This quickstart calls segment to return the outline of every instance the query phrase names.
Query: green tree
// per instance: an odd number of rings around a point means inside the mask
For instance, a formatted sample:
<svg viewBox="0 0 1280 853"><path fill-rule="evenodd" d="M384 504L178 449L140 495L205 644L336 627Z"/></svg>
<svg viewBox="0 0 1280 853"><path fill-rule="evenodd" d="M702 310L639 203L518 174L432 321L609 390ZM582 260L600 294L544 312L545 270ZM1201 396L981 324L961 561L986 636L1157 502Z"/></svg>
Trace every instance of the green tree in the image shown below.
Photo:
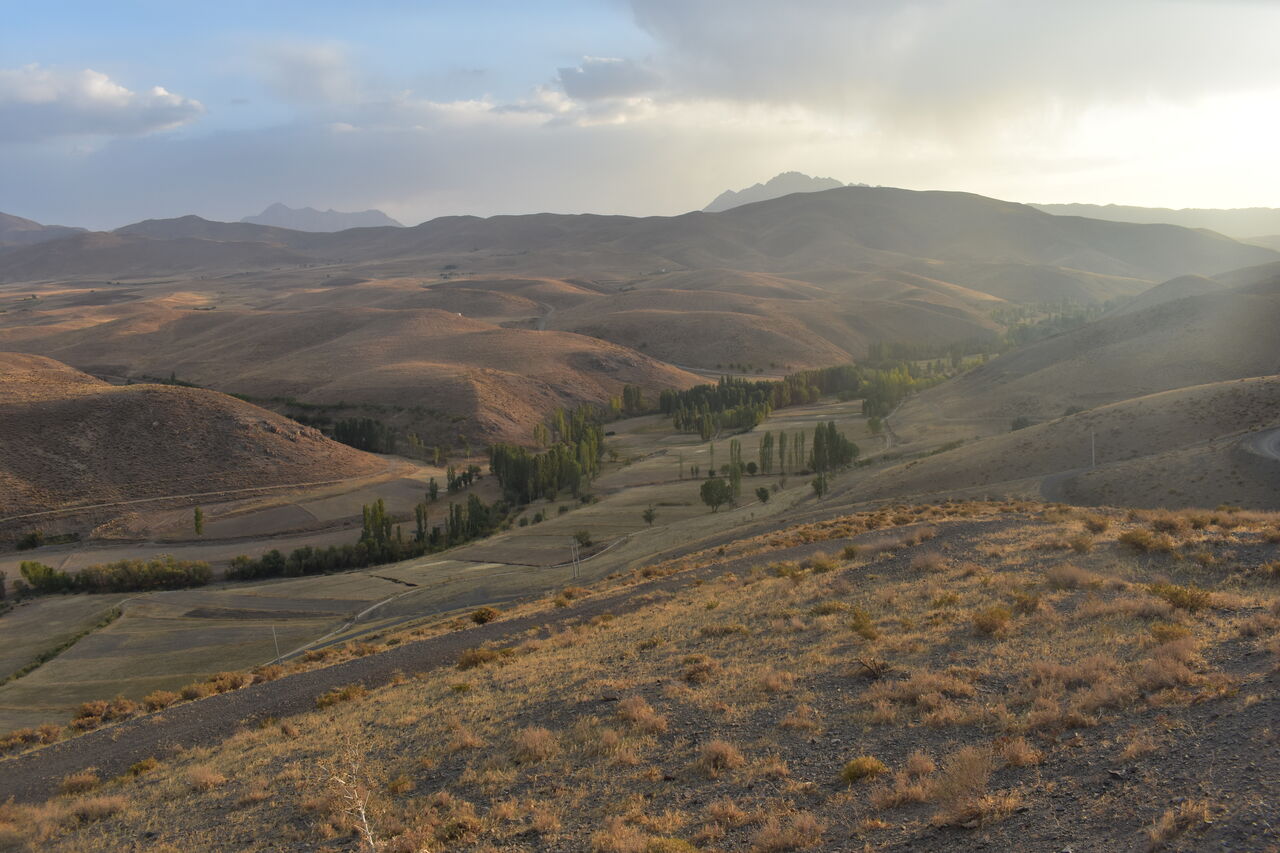
<svg viewBox="0 0 1280 853"><path fill-rule="evenodd" d="M201 507L197 506L194 509L193 519L194 531L197 536L202 536L204 531L204 515Z"/></svg>
<svg viewBox="0 0 1280 853"><path fill-rule="evenodd" d="M759 448L759 467L760 471L767 475L772 473L773 468L774 450L774 441L772 433L766 431L762 437Z"/></svg>
<svg viewBox="0 0 1280 853"><path fill-rule="evenodd" d="M581 547L588 547L592 545L592 539L588 530L579 530L574 533L574 538Z"/></svg>
<svg viewBox="0 0 1280 853"><path fill-rule="evenodd" d="M829 486L826 474L823 473L814 478L810 483L817 497L820 499L828 492Z"/></svg>
<svg viewBox="0 0 1280 853"><path fill-rule="evenodd" d="M767 503L771 495L770 490L766 486L761 486L754 491L761 503Z"/></svg>
<svg viewBox="0 0 1280 853"><path fill-rule="evenodd" d="M703 502L710 507L713 513L718 511L721 506L730 502L732 497L729 485L722 479L716 477L704 481L700 488L700 495Z"/></svg>
<svg viewBox="0 0 1280 853"><path fill-rule="evenodd" d="M656 518L657 513L653 506L648 506L642 513L642 518L648 526L652 526Z"/></svg>

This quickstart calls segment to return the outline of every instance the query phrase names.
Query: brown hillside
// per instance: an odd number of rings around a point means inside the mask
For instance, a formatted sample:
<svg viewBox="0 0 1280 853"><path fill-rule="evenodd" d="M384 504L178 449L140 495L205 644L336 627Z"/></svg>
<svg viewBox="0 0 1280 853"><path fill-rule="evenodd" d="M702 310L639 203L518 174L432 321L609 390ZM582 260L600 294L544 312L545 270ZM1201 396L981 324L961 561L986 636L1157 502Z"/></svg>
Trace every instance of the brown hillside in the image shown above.
<svg viewBox="0 0 1280 853"><path fill-rule="evenodd" d="M935 418L984 417L1010 419L1023 414L1037 421L1059 416L1070 406L1090 407L1177 388L1241 378L1271 375L1280 370L1280 339L1274 332L1280 325L1280 283L1265 282L1253 287L1157 302L1147 309L1121 313L1020 349L999 358L905 405L902 413L905 420L912 420L927 407Z"/></svg>
<svg viewBox="0 0 1280 853"><path fill-rule="evenodd" d="M260 399L293 398L310 405L380 406L379 416L450 446L459 433L483 441L528 441L533 426L557 407L588 403L605 404L627 384L640 385L653 397L659 390L698 383L695 376L623 347L579 335L504 328L441 310L356 308L297 311L192 311L169 307L134 306L102 313L105 322L77 329L79 311L58 312L67 322L55 333L50 326L36 327L40 339L22 339L32 328L0 336L14 346L35 350L95 372L131 377L163 377L175 373L182 380Z"/></svg>
<svg viewBox="0 0 1280 853"><path fill-rule="evenodd" d="M47 358L0 352L0 517L60 508L122 500L328 480L376 472L384 467L382 460L327 439L317 431L231 397L205 390L149 384L113 386Z"/></svg>
<svg viewBox="0 0 1280 853"><path fill-rule="evenodd" d="M1232 450L1246 431L1280 427L1280 375L1177 389L1116 403L1013 432L1005 422L1002 433L943 453L900 464L851 483L845 490L853 500L960 492L966 489L1008 491L997 486L1017 483L1022 491L1038 495L1043 477L1073 471L1048 497L1082 503L1156 507L1215 506L1224 502L1266 509L1280 508L1280 495L1273 477L1233 458ZM1084 474L1091 462L1091 441L1096 441L1098 470ZM907 428L908 436L927 440L928 430Z"/></svg>

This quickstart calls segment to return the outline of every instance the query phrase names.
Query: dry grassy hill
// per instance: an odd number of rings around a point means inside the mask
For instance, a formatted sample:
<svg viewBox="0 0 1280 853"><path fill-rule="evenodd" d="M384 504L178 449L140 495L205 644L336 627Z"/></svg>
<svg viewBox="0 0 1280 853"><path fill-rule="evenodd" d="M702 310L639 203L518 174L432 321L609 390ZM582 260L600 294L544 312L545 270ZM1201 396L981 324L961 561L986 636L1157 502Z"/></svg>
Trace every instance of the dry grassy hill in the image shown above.
<svg viewBox="0 0 1280 853"><path fill-rule="evenodd" d="M653 397L661 389L697 384L697 377L634 351L580 335L505 328L436 309L322 308L299 311L195 310L145 304L103 311L97 324L81 328L85 312L75 308L59 313L63 327L50 324L0 334L6 346L29 346L96 373L137 377L165 377L175 373L181 380L259 399L292 398L309 405L374 408L344 415L376 416L415 431L429 441L452 445L460 433L475 441L528 441L533 427L557 407L593 403L604 405L627 384L640 385ZM21 337L27 333L39 333L38 342Z"/></svg>
<svg viewBox="0 0 1280 853"><path fill-rule="evenodd" d="M226 692L185 706L157 695L164 710L0 763L21 770L0 784L21 799L0 809L0 835L9 847L81 851L144 844L154 851L243 849L594 851L598 853L838 850L931 851L982 850L1270 850L1280 845L1275 816L1280 779L1274 709L1280 684L1280 603L1274 586L1280 518L1237 513L1132 513L988 503L895 507L777 531L630 573L611 587L577 588L474 621L459 617L337 652L338 665L291 675L266 666L256 676L225 673L204 687ZM87 728L140 710L107 702L85 709Z"/></svg>
<svg viewBox="0 0 1280 853"><path fill-rule="evenodd" d="M946 452L903 463L850 483L840 494L852 500L963 492L978 494L1018 487L1023 493L1040 494L1043 478L1072 471L1059 485L1049 482L1050 496L1075 503L1163 507L1213 507L1225 503L1280 510L1280 483L1269 469L1237 458L1235 449L1245 432L1280 428L1280 375L1186 387L1127 400L1015 431L973 441ZM1098 470L1087 473L1091 458L1096 443ZM925 426L913 437L925 441Z"/></svg>
<svg viewBox="0 0 1280 853"><path fill-rule="evenodd" d="M0 352L0 517L72 506L162 496L328 480L376 472L384 467L382 460L326 439L320 433L257 407L212 391L160 385L113 386L47 358Z"/></svg>
<svg viewBox="0 0 1280 853"><path fill-rule="evenodd" d="M1167 390L1240 378L1273 375L1280 369L1280 340L1274 332L1280 322L1280 278L1264 277L1261 282L1224 291L1168 300L1156 299L1148 308L1122 312L1007 354L903 407L904 418L909 420L923 407L929 408L933 418L976 416L1010 419L1023 414L1037 421L1059 416L1070 406L1090 407Z"/></svg>

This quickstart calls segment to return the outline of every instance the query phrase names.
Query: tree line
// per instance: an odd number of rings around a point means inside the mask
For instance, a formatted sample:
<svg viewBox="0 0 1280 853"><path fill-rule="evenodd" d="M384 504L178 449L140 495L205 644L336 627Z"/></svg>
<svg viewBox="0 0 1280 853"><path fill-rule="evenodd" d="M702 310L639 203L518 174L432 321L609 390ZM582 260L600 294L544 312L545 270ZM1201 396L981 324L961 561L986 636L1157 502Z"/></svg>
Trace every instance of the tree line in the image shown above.
<svg viewBox="0 0 1280 853"><path fill-rule="evenodd" d="M908 394L941 380L935 371L904 362L880 367L849 364L797 372L778 380L750 380L723 376L716 384L706 384L683 390L664 390L659 396L659 411L672 417L674 427L679 431L697 433L705 441L725 431L746 432L763 423L775 409L812 403L825 396L838 395L843 399L864 399L864 412L870 417L884 417Z"/></svg>
<svg viewBox="0 0 1280 853"><path fill-rule="evenodd" d="M449 504L441 524L431 525L426 502L415 506L415 530L411 536L405 537L402 526L388 512L382 498L362 508L362 531L356 543L323 547L302 546L285 555L276 548L255 559L243 554L234 558L227 574L228 579L237 580L322 574L386 564L415 558L447 549L491 534L507 518L508 508L502 501L489 505L472 493L465 504Z"/></svg>
<svg viewBox="0 0 1280 853"><path fill-rule="evenodd" d="M55 569L35 561L23 561L20 566L23 587L16 587L19 596L30 591L37 594L71 593L76 592L103 593L175 589L206 585L212 577L208 563L201 561L179 561L169 555L161 555L147 560L124 560L103 564L95 564L74 572Z"/></svg>
<svg viewBox="0 0 1280 853"><path fill-rule="evenodd" d="M793 473L817 473L813 488L820 498L827 490L827 474L851 466L861 453L858 445L840 432L833 421L815 426L811 443L805 430L798 430L791 434L784 430L777 433L765 432L761 437L758 453L759 462L743 462L740 442L736 438L729 441L729 463L717 470L714 461L714 444L711 449L711 462L708 469L708 478L700 485L700 497L715 513L722 505L735 503L740 494L743 474L788 474L788 469ZM756 490L757 497L763 502L768 500L769 490L763 487Z"/></svg>
<svg viewBox="0 0 1280 853"><path fill-rule="evenodd" d="M539 425L535 430L535 441L548 446L545 451L535 452L512 444L496 444L490 447L490 470L502 487L505 499L514 505L524 505L540 498L554 499L561 491L568 491L575 497L579 496L582 484L591 481L599 472L604 449L603 416L596 407L587 405L567 413L562 409L557 410L550 425Z"/></svg>

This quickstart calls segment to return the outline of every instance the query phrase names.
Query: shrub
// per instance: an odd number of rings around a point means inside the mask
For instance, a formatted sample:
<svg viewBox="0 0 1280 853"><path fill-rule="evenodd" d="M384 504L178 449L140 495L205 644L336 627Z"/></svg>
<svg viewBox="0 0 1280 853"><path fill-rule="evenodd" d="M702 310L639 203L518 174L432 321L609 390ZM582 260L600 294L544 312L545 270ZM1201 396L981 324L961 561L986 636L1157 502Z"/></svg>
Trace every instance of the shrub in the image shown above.
<svg viewBox="0 0 1280 853"><path fill-rule="evenodd" d="M483 625L493 621L501 615L501 611L491 606L484 606L474 611L470 616L471 621L478 625Z"/></svg>
<svg viewBox="0 0 1280 853"><path fill-rule="evenodd" d="M873 779L889 771L887 767L882 761L872 756L864 755L855 758L846 763L841 772L841 779L847 783L851 783L867 779Z"/></svg>
<svg viewBox="0 0 1280 853"><path fill-rule="evenodd" d="M799 812L791 816L785 825L776 817L770 817L753 837L751 850L755 853L781 853L814 847L821 842L824 826L816 817L806 812Z"/></svg>
<svg viewBox="0 0 1280 853"><path fill-rule="evenodd" d="M202 792L209 791L226 783L227 777L221 773L209 767L198 766L190 769L187 774L187 780L189 785L193 790Z"/></svg>
<svg viewBox="0 0 1280 853"><path fill-rule="evenodd" d="M1064 563L1052 567L1046 571L1046 580L1051 588L1059 590L1071 590L1081 588L1096 588L1102 585L1101 578L1090 572L1068 563Z"/></svg>
<svg viewBox="0 0 1280 853"><path fill-rule="evenodd" d="M719 664L703 655L693 655L685 659L686 667L681 678L689 684L703 684L708 682L719 669Z"/></svg>
<svg viewBox="0 0 1280 853"><path fill-rule="evenodd" d="M716 778L723 772L740 768L745 764L745 759L741 752L735 746L721 739L713 739L704 744L699 753L697 765L709 778Z"/></svg>
<svg viewBox="0 0 1280 853"><path fill-rule="evenodd" d="M879 636L879 632L869 614L860 607L854 606L850 612L849 627L857 634L867 640L876 640Z"/></svg>
<svg viewBox="0 0 1280 853"><path fill-rule="evenodd" d="M842 548L841 555L844 559L849 560L855 559L858 556L860 549L858 545L854 543L850 543Z"/></svg>
<svg viewBox="0 0 1280 853"><path fill-rule="evenodd" d="M1149 593L1176 607L1191 612L1196 612L1210 606L1212 598L1210 591L1192 585L1184 586L1167 583L1154 583L1147 587Z"/></svg>
<svg viewBox="0 0 1280 853"><path fill-rule="evenodd" d="M136 777L152 771L160 766L160 761L153 757L148 757L131 765L126 773L131 776Z"/></svg>
<svg viewBox="0 0 1280 853"><path fill-rule="evenodd" d="M973 625L978 634L989 636L993 636L1005 630L1011 618L1011 613L1009 609L1001 605L995 605L973 613Z"/></svg>
<svg viewBox="0 0 1280 853"><path fill-rule="evenodd" d="M61 794L75 794L84 793L97 787L101 781L91 768L64 777L58 787Z"/></svg>
<svg viewBox="0 0 1280 853"><path fill-rule="evenodd" d="M1168 553L1172 552L1174 547L1172 540L1166 534L1157 535L1148 530L1141 528L1135 528L1121 534L1117 540L1141 553L1163 552Z"/></svg>
<svg viewBox="0 0 1280 853"><path fill-rule="evenodd" d="M156 690L144 697L143 702L148 711L157 711L162 710L179 701L180 697L176 692L161 690Z"/></svg>
<svg viewBox="0 0 1280 853"><path fill-rule="evenodd" d="M323 709L342 702L352 701L365 695L367 690L362 683L355 683L332 689L317 697L315 701L317 708Z"/></svg>
<svg viewBox="0 0 1280 853"><path fill-rule="evenodd" d="M1186 800L1177 807L1164 812L1160 819L1147 829L1146 833L1150 841L1152 850L1162 849L1178 837L1195 828L1211 822L1211 813L1209 805L1204 800Z"/></svg>
<svg viewBox="0 0 1280 853"><path fill-rule="evenodd" d="M128 801L124 796L102 796L85 799L74 804L70 810L70 815L82 822L86 823L105 819L118 813L127 807Z"/></svg>
<svg viewBox="0 0 1280 853"><path fill-rule="evenodd" d="M527 727L515 736L513 747L513 753L516 760L522 763L534 763L550 759L559 752L559 744L554 734L546 728L538 727Z"/></svg>
<svg viewBox="0 0 1280 853"><path fill-rule="evenodd" d="M642 732L655 733L666 731L668 723L663 715L655 711L652 707L642 696L631 696L619 702L618 713L619 718L629 723Z"/></svg>
<svg viewBox="0 0 1280 853"><path fill-rule="evenodd" d="M1110 525L1110 520L1104 516L1098 515L1089 515L1084 518L1084 525L1088 531L1095 534L1099 534L1106 531Z"/></svg>
<svg viewBox="0 0 1280 853"><path fill-rule="evenodd" d="M486 647L479 647L463 651L456 666L460 671L479 667L498 660L504 657L502 650Z"/></svg>
<svg viewBox="0 0 1280 853"><path fill-rule="evenodd" d="M917 555L911 560L910 569L916 571L940 572L946 568L947 562L945 558L938 552L926 552Z"/></svg>
<svg viewBox="0 0 1280 853"><path fill-rule="evenodd" d="M836 569L838 564L826 553L817 553L812 556L805 562L804 566L819 574L827 573Z"/></svg>

